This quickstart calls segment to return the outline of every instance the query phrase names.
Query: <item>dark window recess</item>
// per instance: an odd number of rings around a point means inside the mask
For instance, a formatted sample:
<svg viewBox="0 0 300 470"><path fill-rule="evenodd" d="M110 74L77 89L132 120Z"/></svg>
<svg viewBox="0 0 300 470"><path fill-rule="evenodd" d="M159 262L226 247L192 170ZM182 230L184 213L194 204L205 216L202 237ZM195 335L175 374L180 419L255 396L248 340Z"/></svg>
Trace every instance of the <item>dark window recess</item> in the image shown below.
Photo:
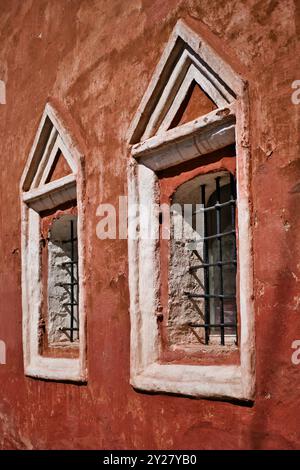
<svg viewBox="0 0 300 470"><path fill-rule="evenodd" d="M215 191L207 197L206 192L206 185L200 185L200 199L202 206L200 210L203 214L203 221L204 227L202 240L203 244L203 251L195 253L200 262L189 269L191 273L204 269L204 288L201 293L191 292L184 292L190 298L204 298L204 321L197 323L190 323L189 326L193 328L205 328L205 344L209 344L211 335L220 336L220 344L225 345L226 335L234 335L237 343L237 319L236 296L236 234L235 219L236 197L236 180L230 173L230 176L219 176L215 178Z"/></svg>
<svg viewBox="0 0 300 470"><path fill-rule="evenodd" d="M72 343L79 340L79 318L78 311L79 289L78 262L77 216L69 214L65 214L59 218L55 219L49 232L48 247L48 342L50 346L63 346L70 342Z"/></svg>
<svg viewBox="0 0 300 470"><path fill-rule="evenodd" d="M78 300L79 296L78 269L78 241L75 235L75 231L74 227L75 221L71 219L70 224L70 239L63 242L68 244L70 248L70 260L62 263L62 267L68 271L70 279L69 280L70 282L61 283L61 287L65 288L69 294L69 302L65 302L64 305L66 309L69 313L70 323L69 327L62 327L61 330L67 333L71 342L73 342L75 338L75 332L79 332L78 317Z"/></svg>

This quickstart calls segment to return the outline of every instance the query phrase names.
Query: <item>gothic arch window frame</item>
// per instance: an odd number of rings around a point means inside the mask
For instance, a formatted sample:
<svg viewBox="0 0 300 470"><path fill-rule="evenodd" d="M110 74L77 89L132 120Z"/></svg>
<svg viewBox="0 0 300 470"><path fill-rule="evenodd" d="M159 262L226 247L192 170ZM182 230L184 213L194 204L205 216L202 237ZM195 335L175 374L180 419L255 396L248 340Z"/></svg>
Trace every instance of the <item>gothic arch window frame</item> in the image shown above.
<svg viewBox="0 0 300 470"><path fill-rule="evenodd" d="M86 313L84 279L85 240L84 233L84 208L83 203L84 187L83 164L84 157L77 144L72 137L68 126L65 126L52 104L47 103L22 176L20 186L21 205L22 263L22 318L23 340L24 370L26 375L42 379L81 382L87 381L86 354ZM80 324L78 357L73 358L48 356L40 355L39 344L39 321L41 317L42 291L42 282L40 244L40 213L75 199L77 200L78 222L78 259L79 281L79 320ZM53 181L47 182L55 156L59 149L69 165L71 173Z"/></svg>
<svg viewBox="0 0 300 470"><path fill-rule="evenodd" d="M128 134L130 153L128 177L128 193L129 215L131 205L144 205L138 219L129 218L129 238L128 244L131 335L131 383L135 389L153 392L173 393L197 397L209 397L244 400L253 400L255 391L255 368L253 291L252 240L250 217L250 165L249 120L247 84L205 41L180 20L176 25L130 127ZM158 324L160 274L158 238L159 234L159 219L157 211L159 193L157 172L224 147L232 143L236 143L237 159L237 200L239 215L238 234L239 259L238 270L239 276L240 344L240 363L236 365L199 365L160 363L160 344ZM206 79L199 83L204 90L208 77L211 86L210 97L217 103L218 109L176 128L167 130L165 123L171 106L179 107L184 97L180 90L183 80L183 66L187 69L185 55L194 63L200 63ZM144 239L135 233L135 227L139 225L139 233L143 233L143 227L148 225L150 219L155 239ZM218 98L219 91L228 100L225 105Z"/></svg>

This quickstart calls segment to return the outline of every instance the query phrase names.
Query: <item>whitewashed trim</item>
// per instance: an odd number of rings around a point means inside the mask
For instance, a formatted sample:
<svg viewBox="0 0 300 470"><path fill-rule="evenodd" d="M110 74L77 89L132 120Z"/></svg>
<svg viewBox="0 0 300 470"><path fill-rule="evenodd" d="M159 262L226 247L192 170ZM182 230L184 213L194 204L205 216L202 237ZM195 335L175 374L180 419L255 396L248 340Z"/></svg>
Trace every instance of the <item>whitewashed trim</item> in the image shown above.
<svg viewBox="0 0 300 470"><path fill-rule="evenodd" d="M69 163L75 175L77 171L78 165L81 165L82 156L80 152L69 133L65 129L54 107L49 103L47 103L44 111L31 149L21 178L20 186L22 191L27 191L31 188L36 186L34 183L36 174L42 175L41 170L44 169L50 155L48 154L44 156L45 150L56 134L55 131L52 135L53 128L55 128L60 138L61 149L65 154L71 163Z"/></svg>
<svg viewBox="0 0 300 470"><path fill-rule="evenodd" d="M144 164L153 170L158 171L178 164L219 149L229 145L235 142L235 105L231 105L227 107L215 110L195 120L164 132L145 141L132 146L132 156L139 159L140 163Z"/></svg>
<svg viewBox="0 0 300 470"><path fill-rule="evenodd" d="M206 94L210 96L212 100L217 106L219 108L225 107L229 104L222 96L210 81L192 64L189 69L174 100L169 109L159 128L157 133L158 135L168 130L180 107L188 92L190 87L194 81L201 87Z"/></svg>
<svg viewBox="0 0 300 470"><path fill-rule="evenodd" d="M59 137L57 134L54 144L50 153L49 152L48 160L46 163L45 167L40 180L40 185L42 185L46 184L47 178L48 178L53 167L56 155L59 149L58 140L59 142Z"/></svg>
<svg viewBox="0 0 300 470"><path fill-rule="evenodd" d="M240 340L241 358L240 356L243 393L249 396L254 396L255 386L255 322L254 299L253 272L252 236L251 215L251 181L250 177L251 167L250 139L249 134L249 104L247 87L245 85L243 95L237 102L236 148L237 154L237 196L238 218L238 256L239 288L240 310L242 312L241 323L241 335Z"/></svg>
<svg viewBox="0 0 300 470"><path fill-rule="evenodd" d="M158 128L157 134L168 129L171 122L178 110L193 80L197 81L196 82L218 107L223 107L228 105L233 101L233 97L228 91L214 76L209 69L204 67L200 61L188 51L184 49L183 52L170 76L162 94L152 114L141 140L146 140L152 136L156 128Z"/></svg>
<svg viewBox="0 0 300 470"><path fill-rule="evenodd" d="M24 369L26 375L46 379L76 381L82 382L87 380L86 356L86 304L84 278L85 239L84 234L84 209L83 205L84 183L82 168L83 156L59 119L56 111L51 105L47 104L21 180L22 232L22 296ZM40 230L40 211L51 208L77 197L78 221L78 264L80 285L79 290L79 320L80 324L79 357L70 359L53 357L47 357L39 355L38 340L39 321L41 312L42 289L40 248L39 250ZM56 137L56 131L59 136L57 142L74 173L46 184L42 184L40 178L45 170L50 153L45 156L48 141ZM39 174L39 178L35 179L35 174Z"/></svg>
<svg viewBox="0 0 300 470"><path fill-rule="evenodd" d="M76 199L76 176L72 174L54 181L44 185L36 189L31 190L23 194L23 202L27 203L31 207L37 211L47 210L64 203Z"/></svg>
<svg viewBox="0 0 300 470"><path fill-rule="evenodd" d="M241 400L246 399L241 386L241 368L237 366L207 366L185 365L176 365L168 364L154 363L149 366L140 374L136 374L132 380L132 385L136 388L152 392L164 392L180 394L191 396L222 398L233 398Z"/></svg>
<svg viewBox="0 0 300 470"><path fill-rule="evenodd" d="M160 344L157 316L160 306L160 264L159 247L157 240L138 236L129 238L128 244L129 258L129 277L131 336L131 384L138 389L153 392L163 392L180 394L189 396L246 400L253 400L255 392L255 348L253 294L252 237L250 221L250 157L248 129L249 125L247 85L226 66L223 73L223 62L218 61L215 52L211 57L211 49L205 46L204 42L187 28L182 33L182 21L178 27L185 41L194 45L194 50L200 48L206 60L228 85L232 86L237 95L235 102L227 111L220 109L183 126L168 131L133 145L128 174L128 206L143 204L143 208L148 207L148 212L143 210L138 220L129 218L129 234L133 234L136 224L140 227L139 234L143 233L145 226L151 225L156 233L159 229L158 215L154 209L159 199L159 189L156 171L178 163L179 155L184 162L202 154L194 143L188 147L187 142L214 140L219 137L214 134L215 128L226 130L226 123L235 115L233 128L222 135L231 135L237 146L237 178L238 230L238 257L240 313L240 365L201 365L163 364L159 362ZM138 135L142 110L145 110L169 56L174 44L174 32L154 78L147 91L131 128L131 136ZM203 153L208 153L211 148L203 146ZM220 144L224 143L222 136Z"/></svg>
<svg viewBox="0 0 300 470"><path fill-rule="evenodd" d="M193 63L198 69L203 71L202 79L199 74L199 85L205 88L208 77L215 90L211 98L220 107L224 106L224 101L220 101L220 91L229 105L233 101L235 96L241 95L244 86L243 81L239 75L235 73L232 69L208 44L186 25L183 21L179 20L175 27L167 44L134 118L128 131L128 141L133 144L151 137L154 130L165 116L169 107L170 107L189 67ZM191 47L196 55L191 55L186 48ZM210 72L211 68L214 72L213 76ZM227 87L222 86L225 82ZM218 79L222 76L222 80Z"/></svg>
<svg viewBox="0 0 300 470"><path fill-rule="evenodd" d="M49 160L49 156L56 141L58 133L55 127L53 127L44 151L37 170L35 176L31 185L31 188L35 188L39 186Z"/></svg>
<svg viewBox="0 0 300 470"><path fill-rule="evenodd" d="M56 155L59 150L61 151L69 166L70 170L71 173L76 174L77 170L77 166L73 159L74 158L70 158L69 153L66 149L61 138L57 135L55 142L51 151L49 155L48 160L44 169L42 176L40 180L40 185L44 185L49 177L50 173L55 162Z"/></svg>

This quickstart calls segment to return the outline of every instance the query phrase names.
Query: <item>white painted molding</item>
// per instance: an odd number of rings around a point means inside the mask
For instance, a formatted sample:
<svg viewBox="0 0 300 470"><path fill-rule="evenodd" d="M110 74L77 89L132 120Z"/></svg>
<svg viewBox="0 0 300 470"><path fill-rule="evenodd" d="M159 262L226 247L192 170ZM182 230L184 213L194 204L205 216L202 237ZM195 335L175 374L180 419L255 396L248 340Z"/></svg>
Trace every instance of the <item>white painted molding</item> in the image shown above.
<svg viewBox="0 0 300 470"><path fill-rule="evenodd" d="M192 64L189 69L170 107L157 132L158 135L169 129L176 114L186 96L187 93L193 82L197 83L201 87L205 93L211 97L213 102L217 105L218 108L225 107L229 104L218 91L206 77Z"/></svg>
<svg viewBox="0 0 300 470"><path fill-rule="evenodd" d="M75 381L87 381L86 354L86 304L84 284L84 270L85 248L83 195L84 191L84 179L82 167L83 156L71 136L65 129L56 111L51 105L47 103L22 176L20 188L22 213L22 300L24 368L26 375L45 379ZM78 219L78 258L79 280L79 320L80 324L79 339L79 357L73 359L42 356L39 352L39 322L41 315L42 289L40 249L40 212L47 209L52 209L63 203L77 199ZM70 166L71 174L45 184L59 148Z"/></svg>
<svg viewBox="0 0 300 470"><path fill-rule="evenodd" d="M49 155L48 160L45 166L42 176L41 175L40 185L46 184L55 161L56 156L59 151L61 151L63 156L62 158L65 158L70 168L70 172L71 172L76 175L77 170L77 166L73 159L74 158L70 158L70 155L63 142L61 138L57 135L55 142L51 151Z"/></svg>
<svg viewBox="0 0 300 470"><path fill-rule="evenodd" d="M38 211L47 210L64 203L76 199L77 194L76 191L76 176L72 174L67 176L46 184L45 184L38 188L23 193L23 202L27 203L31 207Z"/></svg>
<svg viewBox="0 0 300 470"><path fill-rule="evenodd" d="M196 81L217 105L219 107L223 107L233 102L237 96L243 94L244 83L240 76L225 62L217 54L206 42L191 30L181 19L176 25L167 44L135 116L128 131L128 140L132 145L152 137L157 128L158 130L174 101L178 109L182 97L179 91L179 100L175 98L192 64L197 71Z"/></svg>
<svg viewBox="0 0 300 470"><path fill-rule="evenodd" d="M40 162L37 170L33 179L31 186L31 188L35 188L39 186L41 182L45 169L48 164L51 152L56 141L58 135L58 131L56 130L55 126L53 126L44 150L42 157L40 158Z"/></svg>
<svg viewBox="0 0 300 470"><path fill-rule="evenodd" d="M82 155L76 145L69 133L65 129L63 124L59 117L57 112L51 104L47 103L32 146L24 169L20 184L22 193L33 187L37 187L40 183L44 171L51 153L51 151L57 140L59 137L59 146L73 172L75 174L77 173L77 169L81 164ZM39 174L40 178L37 182L36 176Z"/></svg>
<svg viewBox="0 0 300 470"><path fill-rule="evenodd" d="M158 171L178 164L219 149L231 144L235 142L235 109L234 104L230 106L213 111L208 114L188 123L167 131L142 142L132 146L132 156L139 159L139 161L155 171Z"/></svg>
<svg viewBox="0 0 300 470"><path fill-rule="evenodd" d="M210 366L180 365L153 363L140 374L136 374L131 383L136 388L154 392L166 392L191 396L224 398L234 398L240 400L246 399L241 386L241 368L237 366Z"/></svg>
<svg viewBox="0 0 300 470"><path fill-rule="evenodd" d="M129 234L136 234L128 239L131 336L131 385L140 390L173 393L191 396L245 400L253 400L255 392L255 350L253 296L252 237L250 221L250 161L248 100L246 83L226 65L205 42L180 21L176 26L130 128L131 156L128 171L128 207L142 205L143 209L136 220L129 218ZM157 320L160 304L160 259L158 239L159 227L158 213L155 209L159 200L159 189L157 171L197 157L235 142L237 149L238 262L239 278L238 292L240 319L240 363L236 365L215 365L211 366L161 363L160 358L160 340ZM190 47L211 69L234 98L228 105L175 129L166 130L163 123L161 130L156 135L144 140L145 134L149 135L163 113L163 106L158 106L158 114L153 117L153 113L157 113L158 96L164 96L164 86L168 88L166 95L175 96L180 88L173 77L171 87L169 79L182 53L182 41ZM142 237L145 227L149 226L149 221L156 235L153 239ZM140 230L135 233L136 225Z"/></svg>

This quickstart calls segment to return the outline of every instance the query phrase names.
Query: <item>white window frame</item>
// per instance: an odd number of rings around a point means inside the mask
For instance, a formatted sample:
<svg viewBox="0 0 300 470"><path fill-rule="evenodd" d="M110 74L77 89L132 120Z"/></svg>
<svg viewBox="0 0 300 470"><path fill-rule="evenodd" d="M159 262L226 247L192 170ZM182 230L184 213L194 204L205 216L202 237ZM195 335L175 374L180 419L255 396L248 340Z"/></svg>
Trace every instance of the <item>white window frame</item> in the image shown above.
<svg viewBox="0 0 300 470"><path fill-rule="evenodd" d="M75 381L83 382L87 380L86 357L86 314L84 280L84 257L85 251L83 193L84 195L83 157L76 143L66 129L53 106L47 103L32 147L22 177L20 187L22 219L21 223L22 243L22 298L24 371L26 375L43 379ZM48 357L39 354L39 321L41 317L42 283L40 247L40 211L53 208L58 205L75 199L77 200L78 220L78 259L79 281L79 358ZM59 148L70 166L71 174L51 182L45 183Z"/></svg>
<svg viewBox="0 0 300 470"><path fill-rule="evenodd" d="M140 236L129 236L128 246L129 254L129 275L131 338L131 370L130 381L134 388L150 392L166 392L197 397L208 397L243 400L253 400L255 387L254 311L253 306L253 271L251 251L252 241L250 218L250 152L247 84L213 50L208 44L180 20L176 26L164 52L131 126L128 138L132 146L128 174L128 200L129 208L135 205L143 205L143 210L138 216L138 220L129 217L129 234L133 234L139 225L139 234L143 233L143 228L151 222L155 234L154 239L146 239ZM240 335L239 339L240 361L238 365L191 365L160 363L160 339L157 319L160 311L160 258L157 240L159 236L159 220L157 208L159 201L158 170L164 169L224 147L235 142L237 151L238 263L239 282L238 295L240 318ZM174 116L174 96L178 95L178 81L182 80L182 68L178 67L187 44L204 63L215 72L211 81L212 86L220 76L232 93L227 95L227 105L221 104L217 96L209 95L217 103L218 109L191 122L170 130L165 130L164 117L168 117L169 108ZM158 131L153 136L154 123L161 123ZM184 96L180 96L177 103L178 108ZM208 83L202 84L200 75L200 85L204 88Z"/></svg>

